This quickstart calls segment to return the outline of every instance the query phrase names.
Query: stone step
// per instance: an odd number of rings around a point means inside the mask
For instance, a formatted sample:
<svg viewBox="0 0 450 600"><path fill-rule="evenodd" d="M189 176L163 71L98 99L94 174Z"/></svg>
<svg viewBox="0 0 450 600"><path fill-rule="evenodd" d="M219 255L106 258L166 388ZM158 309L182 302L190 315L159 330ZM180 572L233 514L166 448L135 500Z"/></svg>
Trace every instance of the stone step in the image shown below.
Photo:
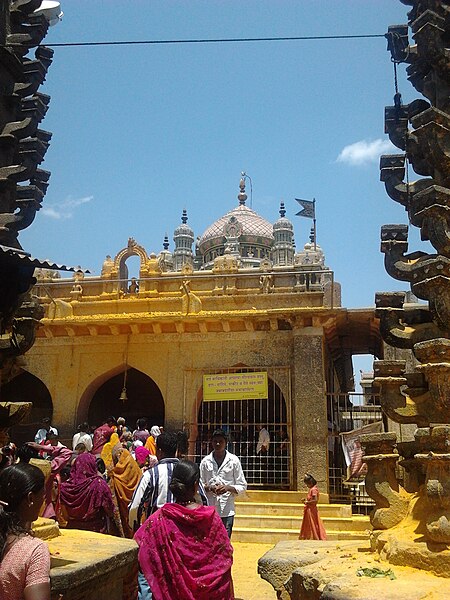
<svg viewBox="0 0 450 600"><path fill-rule="evenodd" d="M233 527L232 542L265 543L275 544L281 541L292 540L298 539L299 533L299 529L277 529L243 528L236 525ZM333 541L343 541L347 540L354 541L367 541L369 536L367 532L339 531L327 531L327 539Z"/></svg>
<svg viewBox="0 0 450 600"><path fill-rule="evenodd" d="M300 531L302 520L302 515L274 515L242 515L238 512L235 516L235 525L240 528L271 530L275 529ZM326 517L320 515L326 531L331 531L366 532L371 529L369 517L355 516L351 518L345 517Z"/></svg>
<svg viewBox="0 0 450 600"><path fill-rule="evenodd" d="M307 491L270 490L247 490L246 494L239 496L237 500L241 502L273 503L302 503L306 496ZM328 498L321 494L320 498L323 502L327 502Z"/></svg>
<svg viewBox="0 0 450 600"><path fill-rule="evenodd" d="M301 515L303 510L303 503L264 503L249 501L240 502L237 498L236 503L236 513L240 515L271 515L290 516ZM346 517L350 518L352 515L351 506L342 504L318 504L319 514L323 517Z"/></svg>

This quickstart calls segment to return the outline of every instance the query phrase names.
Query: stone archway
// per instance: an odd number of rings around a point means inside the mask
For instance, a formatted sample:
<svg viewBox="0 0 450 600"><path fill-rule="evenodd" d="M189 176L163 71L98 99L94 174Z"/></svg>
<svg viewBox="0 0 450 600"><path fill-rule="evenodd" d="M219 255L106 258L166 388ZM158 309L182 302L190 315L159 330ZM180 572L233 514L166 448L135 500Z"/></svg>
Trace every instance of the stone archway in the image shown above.
<svg viewBox="0 0 450 600"><path fill-rule="evenodd" d="M126 262L131 256L137 256L140 262L139 277L142 271L149 259L145 249L132 238L129 238L127 247L118 252L114 259L114 269L118 274L120 282L120 287L125 293L128 289L129 282L128 279L128 269Z"/></svg>
<svg viewBox="0 0 450 600"><path fill-rule="evenodd" d="M99 426L110 414L116 417L123 416L126 420L128 427L133 431L138 418L145 417L150 425L164 425L165 410L163 397L157 385L149 376L134 368L129 368L127 372L127 394L128 400L124 402L120 399L124 378L124 371L120 372L109 377L106 381L102 378L92 395L88 404L86 416L89 424Z"/></svg>
<svg viewBox="0 0 450 600"><path fill-rule="evenodd" d="M10 434L11 440L18 446L28 441L34 441L34 437L41 424L42 418L47 417L52 417L53 411L53 405L51 395L45 384L37 377L26 371L24 371L2 386L0 391L0 395L2 402L18 402L31 401L33 405L31 412L25 420L11 429Z"/></svg>

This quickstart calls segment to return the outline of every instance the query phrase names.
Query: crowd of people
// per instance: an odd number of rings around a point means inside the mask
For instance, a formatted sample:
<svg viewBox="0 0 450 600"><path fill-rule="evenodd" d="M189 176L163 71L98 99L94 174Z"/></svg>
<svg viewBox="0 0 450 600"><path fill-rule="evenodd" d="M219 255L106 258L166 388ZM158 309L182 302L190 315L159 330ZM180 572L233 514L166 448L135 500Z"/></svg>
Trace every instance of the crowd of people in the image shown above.
<svg viewBox="0 0 450 600"><path fill-rule="evenodd" d="M246 490L247 484L239 459L227 450L227 434L219 429L212 434L212 451L199 465L184 458L188 451L187 436L182 432L170 432L157 425L148 429L146 419L138 419L134 430L128 427L124 418L110 417L92 432L88 423L81 423L73 436L71 448L61 442L58 430L48 418L44 419L33 440L18 448L12 443L0 450L0 596L14 600L48 600L50 596L49 570L50 562L48 546L33 536L31 526L38 516L54 519L63 528L80 529L135 539L139 546L138 599L228 600L234 598L231 574L232 556L231 535L234 516L234 497ZM169 555L171 565L178 565L176 570L166 568Z"/></svg>
<svg viewBox="0 0 450 600"><path fill-rule="evenodd" d="M31 524L39 515L56 520L60 527L78 529L136 539L139 548L138 600L227 600L233 598L231 538L235 512L235 497L247 490L247 482L239 458L228 450L228 432L216 429L211 436L212 451L201 460L200 465L185 459L188 450L187 437L183 432L170 432L155 424L148 430L146 420L139 418L133 431L128 427L124 418L110 417L92 432L87 423L81 423L72 439L72 449L60 442L58 430L47 417L33 439L18 449L12 443L0 450L0 596L14 600L50 600L49 570L51 565L47 545L32 536ZM316 511L319 494L316 480L309 474L304 480L309 489L300 539L325 539L325 532ZM260 434L261 453L270 442L268 434L264 430Z"/></svg>

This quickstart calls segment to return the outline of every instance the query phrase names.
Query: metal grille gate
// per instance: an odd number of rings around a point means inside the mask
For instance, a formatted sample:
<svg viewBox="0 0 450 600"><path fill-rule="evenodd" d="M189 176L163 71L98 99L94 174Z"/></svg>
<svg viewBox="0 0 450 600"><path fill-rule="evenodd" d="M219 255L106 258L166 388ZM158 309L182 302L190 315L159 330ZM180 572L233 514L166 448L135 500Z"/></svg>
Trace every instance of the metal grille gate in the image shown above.
<svg viewBox="0 0 450 600"><path fill-rule="evenodd" d="M341 446L340 433L351 431L384 419L377 395L373 394L368 395L353 393L345 394L327 394L328 420L328 445L330 502L351 502L354 513L367 514L373 507L374 503L365 490L365 482L363 477L355 480L347 480L347 468Z"/></svg>
<svg viewBox="0 0 450 600"><path fill-rule="evenodd" d="M197 433L195 444L195 461L200 462L203 457L211 452L210 442L213 431L217 429L223 429L228 434L228 450L239 457L249 486L254 487L289 488L292 481L291 441L292 437L290 410L290 384L289 370L286 366L278 368L236 368L217 371L202 371L202 374L237 373L265 371L268 375L268 399L217 401L201 402L198 412ZM268 452L257 451L259 432L263 426L271 435ZM274 379L275 371L281 371L287 384L284 395Z"/></svg>

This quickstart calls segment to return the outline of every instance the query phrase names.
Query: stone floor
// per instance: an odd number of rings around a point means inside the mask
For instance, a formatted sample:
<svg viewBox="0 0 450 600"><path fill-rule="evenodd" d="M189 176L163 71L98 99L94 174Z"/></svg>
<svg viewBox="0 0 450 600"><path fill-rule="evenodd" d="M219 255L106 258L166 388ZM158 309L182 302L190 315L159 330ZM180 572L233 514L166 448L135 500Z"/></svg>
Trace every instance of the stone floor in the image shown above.
<svg viewBox="0 0 450 600"><path fill-rule="evenodd" d="M276 594L272 586L258 575L257 568L258 559L274 546L272 544L233 542L234 552L233 578L236 600L276 600Z"/></svg>

